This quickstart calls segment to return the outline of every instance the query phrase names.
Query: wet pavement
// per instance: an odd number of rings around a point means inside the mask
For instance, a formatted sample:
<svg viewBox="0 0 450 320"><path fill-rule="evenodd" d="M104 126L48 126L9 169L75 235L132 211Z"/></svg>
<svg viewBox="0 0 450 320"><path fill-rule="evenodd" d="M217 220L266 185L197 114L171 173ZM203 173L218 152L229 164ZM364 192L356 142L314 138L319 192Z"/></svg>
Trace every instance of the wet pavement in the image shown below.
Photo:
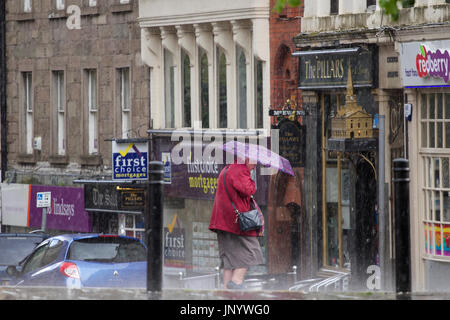
<svg viewBox="0 0 450 320"><path fill-rule="evenodd" d="M149 293L144 289L112 289L96 288L70 289L50 287L29 287L25 288L5 287L0 287L0 300L219 300L327 300L450 300L450 293L435 292L431 293L422 293L402 294L398 295L393 292L295 292L284 290L260 290L256 291L208 290L176 289L168 289L156 294Z"/></svg>

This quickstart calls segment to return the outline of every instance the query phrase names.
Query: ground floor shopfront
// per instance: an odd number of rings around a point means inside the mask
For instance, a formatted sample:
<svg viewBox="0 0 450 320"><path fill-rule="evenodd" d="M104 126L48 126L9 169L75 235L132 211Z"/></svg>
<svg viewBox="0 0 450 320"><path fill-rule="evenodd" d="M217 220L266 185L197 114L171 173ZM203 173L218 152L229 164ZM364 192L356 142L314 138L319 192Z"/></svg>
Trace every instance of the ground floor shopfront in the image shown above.
<svg viewBox="0 0 450 320"><path fill-rule="evenodd" d="M438 28L440 31L426 37L431 40L415 41L405 41L400 43L403 84L405 92L412 107L412 113L408 122L410 127L408 139L408 144L411 173L411 215L412 249L414 271L413 276L417 290L434 291L449 291L450 267L450 197L450 177L449 173L450 147L450 90L448 82L448 70L450 40L437 38L442 30Z"/></svg>
<svg viewBox="0 0 450 320"><path fill-rule="evenodd" d="M91 216L85 211L84 204L84 193L83 188L77 187L69 187L55 186L6 183L1 183L1 218L2 232L25 232L33 230L43 230L50 234L67 233L92 232ZM40 206L40 194L45 193L50 194L50 203L44 207Z"/></svg>
<svg viewBox="0 0 450 320"><path fill-rule="evenodd" d="M378 104L373 93L378 84L378 47L362 44L356 44L351 46L310 48L295 52L299 60L299 87L302 91L303 107L305 114L303 122L307 126L305 180L305 209L309 222L306 231L309 246L307 252L311 278L325 269L351 273L350 287L354 289L364 289L367 278L367 268L378 263L378 243L377 239L378 223L377 195L378 137L377 126L373 124L379 113ZM337 129L336 119L346 126Z"/></svg>

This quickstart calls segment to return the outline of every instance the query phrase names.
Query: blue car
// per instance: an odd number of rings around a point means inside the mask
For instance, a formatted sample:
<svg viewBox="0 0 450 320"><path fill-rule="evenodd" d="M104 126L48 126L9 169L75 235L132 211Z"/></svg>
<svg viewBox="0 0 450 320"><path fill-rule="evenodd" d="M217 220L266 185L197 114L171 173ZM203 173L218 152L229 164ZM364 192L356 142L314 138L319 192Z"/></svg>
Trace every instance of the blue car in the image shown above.
<svg viewBox="0 0 450 320"><path fill-rule="evenodd" d="M14 278L16 286L58 286L70 288L97 287L146 288L146 277L147 253L145 245L137 238L115 235L93 234L74 234L72 235L62 235L49 238L38 245L28 258L24 262L21 269L12 266L7 269L8 274Z"/></svg>

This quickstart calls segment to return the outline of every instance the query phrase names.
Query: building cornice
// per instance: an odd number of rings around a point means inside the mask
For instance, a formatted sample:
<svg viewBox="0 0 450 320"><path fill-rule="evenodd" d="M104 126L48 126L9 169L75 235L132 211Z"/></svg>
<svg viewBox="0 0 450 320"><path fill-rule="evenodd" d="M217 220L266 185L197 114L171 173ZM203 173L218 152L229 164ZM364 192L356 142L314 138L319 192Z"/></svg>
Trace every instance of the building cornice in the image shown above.
<svg viewBox="0 0 450 320"><path fill-rule="evenodd" d="M176 25L195 24L216 22L232 20L253 19L269 19L270 11L270 7L252 7L248 8L241 8L233 10L203 12L186 14L161 16L143 17L139 17L137 20L142 28L166 26L169 25Z"/></svg>
<svg viewBox="0 0 450 320"><path fill-rule="evenodd" d="M344 30L321 32L316 32L300 33L292 39L297 48L322 47L335 47L340 45L356 43L376 43L381 44L385 43L435 40L448 38L450 31L450 22L439 23L405 26L382 26L378 28L368 29L360 29Z"/></svg>

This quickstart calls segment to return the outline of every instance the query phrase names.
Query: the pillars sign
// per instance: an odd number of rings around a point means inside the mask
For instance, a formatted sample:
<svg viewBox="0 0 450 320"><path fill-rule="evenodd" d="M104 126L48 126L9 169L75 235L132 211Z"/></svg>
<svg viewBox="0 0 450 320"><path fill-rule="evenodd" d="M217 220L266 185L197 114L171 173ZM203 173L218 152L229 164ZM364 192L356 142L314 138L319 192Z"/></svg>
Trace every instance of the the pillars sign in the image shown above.
<svg viewBox="0 0 450 320"><path fill-rule="evenodd" d="M341 88L345 88L347 83L349 64L351 68L354 87L374 87L376 79L374 76L374 60L376 60L376 54L371 48L367 49L362 49L358 51L355 48L354 52L350 52L345 49L327 50L310 52L306 51L302 51L295 55L299 56L299 89Z"/></svg>

